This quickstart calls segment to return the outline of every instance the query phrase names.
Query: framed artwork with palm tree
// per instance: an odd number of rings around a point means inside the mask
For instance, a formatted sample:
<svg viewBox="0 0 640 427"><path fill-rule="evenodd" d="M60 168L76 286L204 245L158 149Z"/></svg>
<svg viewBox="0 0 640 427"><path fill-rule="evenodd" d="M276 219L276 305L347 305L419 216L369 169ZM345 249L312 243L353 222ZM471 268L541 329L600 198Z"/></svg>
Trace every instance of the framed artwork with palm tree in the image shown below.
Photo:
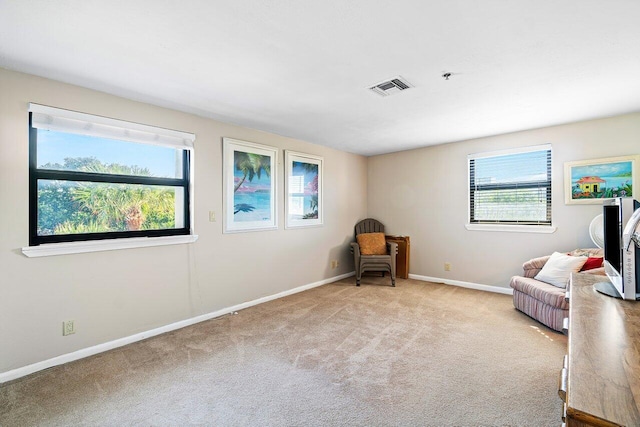
<svg viewBox="0 0 640 427"><path fill-rule="evenodd" d="M323 158L317 156L285 150L286 176L286 200L285 204L286 216L285 228L291 228L323 225L322 181L323 177Z"/></svg>
<svg viewBox="0 0 640 427"><path fill-rule="evenodd" d="M242 232L277 229L277 177L278 149L269 146L227 138L223 138L223 158L224 188L223 195L224 233Z"/></svg>

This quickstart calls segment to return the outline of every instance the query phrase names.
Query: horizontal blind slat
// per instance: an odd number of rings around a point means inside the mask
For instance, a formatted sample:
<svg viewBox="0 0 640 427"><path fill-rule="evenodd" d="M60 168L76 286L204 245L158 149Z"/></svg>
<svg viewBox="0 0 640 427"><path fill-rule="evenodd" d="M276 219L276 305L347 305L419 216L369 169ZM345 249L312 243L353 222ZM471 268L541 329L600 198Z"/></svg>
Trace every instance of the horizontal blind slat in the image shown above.
<svg viewBox="0 0 640 427"><path fill-rule="evenodd" d="M523 153L514 153L492 157L484 155L478 158L469 158L470 195L469 206L470 221L475 222L521 224L551 224L551 149L536 151L527 151Z"/></svg>

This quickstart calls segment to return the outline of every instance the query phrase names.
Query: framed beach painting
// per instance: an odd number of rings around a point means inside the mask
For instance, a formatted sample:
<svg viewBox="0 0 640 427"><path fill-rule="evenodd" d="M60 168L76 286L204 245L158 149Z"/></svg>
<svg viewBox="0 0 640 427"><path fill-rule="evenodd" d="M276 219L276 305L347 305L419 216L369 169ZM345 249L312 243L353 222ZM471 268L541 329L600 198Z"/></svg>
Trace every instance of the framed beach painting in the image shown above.
<svg viewBox="0 0 640 427"><path fill-rule="evenodd" d="M277 229L277 166L278 148L227 138L223 138L223 197L224 233L230 233Z"/></svg>
<svg viewBox="0 0 640 427"><path fill-rule="evenodd" d="M638 163L640 155L627 156L568 162L564 163L565 175L565 204L601 204L604 199L619 197L633 197L638 185Z"/></svg>
<svg viewBox="0 0 640 427"><path fill-rule="evenodd" d="M323 202L322 198L323 186L323 158L317 156L285 150L286 176L286 201L285 205L286 215L285 229L293 228L323 225Z"/></svg>

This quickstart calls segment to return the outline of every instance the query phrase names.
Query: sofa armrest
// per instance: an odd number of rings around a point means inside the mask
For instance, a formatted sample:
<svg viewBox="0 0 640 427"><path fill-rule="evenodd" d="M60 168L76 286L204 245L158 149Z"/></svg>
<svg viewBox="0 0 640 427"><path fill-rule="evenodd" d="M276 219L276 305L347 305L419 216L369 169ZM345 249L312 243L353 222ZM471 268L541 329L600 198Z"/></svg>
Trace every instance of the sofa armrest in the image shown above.
<svg viewBox="0 0 640 427"><path fill-rule="evenodd" d="M524 277L532 278L536 276L547 262L551 256L546 256L534 258L524 263L523 266Z"/></svg>

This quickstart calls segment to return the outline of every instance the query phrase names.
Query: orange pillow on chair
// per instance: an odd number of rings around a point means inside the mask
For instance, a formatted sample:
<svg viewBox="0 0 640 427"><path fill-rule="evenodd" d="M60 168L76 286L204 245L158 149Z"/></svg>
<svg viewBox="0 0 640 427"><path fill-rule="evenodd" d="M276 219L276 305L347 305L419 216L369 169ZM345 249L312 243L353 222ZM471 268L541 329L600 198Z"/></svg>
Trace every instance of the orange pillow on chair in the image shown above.
<svg viewBox="0 0 640 427"><path fill-rule="evenodd" d="M363 255L386 255L387 251L386 242L384 233L364 233L356 236L357 241L360 247L360 253Z"/></svg>

